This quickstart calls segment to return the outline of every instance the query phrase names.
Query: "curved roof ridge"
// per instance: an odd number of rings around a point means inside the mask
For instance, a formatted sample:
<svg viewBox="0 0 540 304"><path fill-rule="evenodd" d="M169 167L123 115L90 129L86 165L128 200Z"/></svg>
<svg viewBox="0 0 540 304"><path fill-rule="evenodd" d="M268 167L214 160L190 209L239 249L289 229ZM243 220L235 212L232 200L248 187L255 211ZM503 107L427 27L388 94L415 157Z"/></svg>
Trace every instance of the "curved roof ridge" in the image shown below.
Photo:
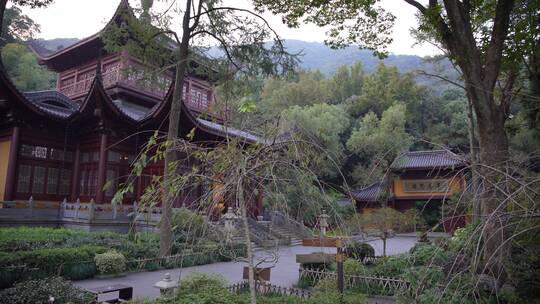
<svg viewBox="0 0 540 304"><path fill-rule="evenodd" d="M439 149L435 150L427 150L411 151L407 151L402 154L415 154L432 153L450 153L454 154L452 152L447 150L442 149Z"/></svg>
<svg viewBox="0 0 540 304"><path fill-rule="evenodd" d="M38 103L43 103L47 101L53 101L59 103L72 110L78 110L79 106L72 100L68 97L62 93L53 89L49 89L51 90L47 90L31 91L23 92L23 95L33 103L40 102Z"/></svg>
<svg viewBox="0 0 540 304"><path fill-rule="evenodd" d="M157 103L142 117L138 120L142 123L146 123L146 121L147 121L161 113L166 108L167 102L168 104L170 99L172 102L172 95L174 91L175 82L173 81L172 81L166 94L162 100Z"/></svg>
<svg viewBox="0 0 540 304"><path fill-rule="evenodd" d="M382 195L386 194L388 191L388 184L386 180L375 182L363 188L356 190L350 192L352 197L356 200L361 201L378 202Z"/></svg>
<svg viewBox="0 0 540 304"><path fill-rule="evenodd" d="M102 82L102 78L101 69L98 67L94 80L95 84L92 88L99 94L100 94L104 103L102 106L107 106L118 116L125 119L128 122L134 124L138 123L138 120L132 117L122 109L114 102L106 91L104 87ZM90 95L90 91L88 95Z"/></svg>
<svg viewBox="0 0 540 304"><path fill-rule="evenodd" d="M121 15L124 10L128 12L128 14L134 16L133 10L129 4L128 0L120 0L119 4L113 15L102 29L96 33L87 37L86 37L71 45L62 49L58 50L48 54L45 54L42 47L33 40L28 43L29 48L34 52L40 61L46 61L65 53L80 46L85 44L89 41L99 38L104 31L115 22L117 18Z"/></svg>
<svg viewBox="0 0 540 304"><path fill-rule="evenodd" d="M446 168L453 169L466 166L466 161L463 157L448 150L435 150L413 151L404 152L397 156L391 164L390 169L423 169Z"/></svg>
<svg viewBox="0 0 540 304"><path fill-rule="evenodd" d="M64 120L67 118L56 113L52 113L46 109L43 108L32 102L20 91L18 89L7 74L4 65L0 59L0 81L4 84L11 94L13 94L16 100L20 102L25 107L36 114L41 116L50 117L57 120Z"/></svg>

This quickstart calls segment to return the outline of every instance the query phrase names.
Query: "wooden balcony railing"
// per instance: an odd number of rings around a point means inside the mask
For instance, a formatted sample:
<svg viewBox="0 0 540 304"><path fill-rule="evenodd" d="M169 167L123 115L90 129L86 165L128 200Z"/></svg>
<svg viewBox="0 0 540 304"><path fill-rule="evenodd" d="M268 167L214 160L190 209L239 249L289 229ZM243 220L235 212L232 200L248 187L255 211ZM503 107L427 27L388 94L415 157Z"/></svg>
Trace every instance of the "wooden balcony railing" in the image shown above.
<svg viewBox="0 0 540 304"><path fill-rule="evenodd" d="M102 81L104 88L108 89L119 84L129 87L155 97L156 99L160 99L164 98L171 83L171 79L167 77L162 77L159 79L151 81L142 77L137 77L136 73L129 75L121 71L119 67L115 67L102 73ZM212 89L200 82L192 80L188 78L184 84L183 99L188 107L198 113L204 113L224 121L230 120L230 111L220 111L217 113L210 108L215 102L214 95ZM89 91L95 76L92 76L85 79L60 87L59 91L68 97L75 99L82 97Z"/></svg>

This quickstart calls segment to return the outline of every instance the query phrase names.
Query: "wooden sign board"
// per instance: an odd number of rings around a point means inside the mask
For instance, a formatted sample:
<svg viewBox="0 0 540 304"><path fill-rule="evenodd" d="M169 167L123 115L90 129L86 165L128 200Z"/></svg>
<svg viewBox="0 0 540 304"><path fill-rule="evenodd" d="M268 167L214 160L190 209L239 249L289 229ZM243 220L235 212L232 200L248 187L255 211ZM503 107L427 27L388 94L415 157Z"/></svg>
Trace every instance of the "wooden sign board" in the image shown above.
<svg viewBox="0 0 540 304"><path fill-rule="evenodd" d="M254 271L255 276L255 280L260 281L270 281L270 272L271 268L255 268ZM249 267L245 266L244 265L243 272L243 279L248 281L249 277Z"/></svg>
<svg viewBox="0 0 540 304"><path fill-rule="evenodd" d="M312 238L314 239L304 239L302 240L302 244L303 246L312 247L342 247L342 241L341 239L331 238L325 238L321 239L317 238Z"/></svg>
<svg viewBox="0 0 540 304"><path fill-rule="evenodd" d="M312 253L308 254L297 254L296 257L296 263L305 264L309 264L320 263L324 264L329 263L336 261L336 254L322 253Z"/></svg>

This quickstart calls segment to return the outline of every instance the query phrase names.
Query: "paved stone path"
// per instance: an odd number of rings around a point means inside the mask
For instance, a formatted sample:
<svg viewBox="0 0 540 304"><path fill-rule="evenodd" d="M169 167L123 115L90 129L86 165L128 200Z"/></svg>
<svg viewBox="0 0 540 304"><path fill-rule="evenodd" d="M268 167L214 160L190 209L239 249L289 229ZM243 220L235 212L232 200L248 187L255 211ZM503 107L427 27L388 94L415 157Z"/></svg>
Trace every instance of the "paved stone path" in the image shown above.
<svg viewBox="0 0 540 304"><path fill-rule="evenodd" d="M139 298L154 298L159 296L159 290L153 287L154 283L163 279L165 273L170 273L173 279L183 278L188 274L193 272L214 273L219 273L230 283L234 283L242 280L243 267L246 263L228 262L210 264L183 268L171 269L148 272L131 273L124 277L107 279L93 279L78 281L74 284L84 288L90 288L107 285L116 284L125 284L134 288L134 297ZM297 246L290 247L282 247L277 250L278 262L274 265L263 265L266 266L274 266L271 271L271 283L280 286L292 286L297 283L299 266L295 259L296 254L303 253L310 253L316 251L323 251L329 253L335 253L335 248L321 248ZM397 236L387 241L387 254L392 255L406 252L416 243L416 237L408 236ZM377 255L382 255L382 241L378 240L373 240L368 242L374 247ZM260 251L255 254L259 259L263 257L268 256L268 252ZM110 297L99 298L104 301Z"/></svg>

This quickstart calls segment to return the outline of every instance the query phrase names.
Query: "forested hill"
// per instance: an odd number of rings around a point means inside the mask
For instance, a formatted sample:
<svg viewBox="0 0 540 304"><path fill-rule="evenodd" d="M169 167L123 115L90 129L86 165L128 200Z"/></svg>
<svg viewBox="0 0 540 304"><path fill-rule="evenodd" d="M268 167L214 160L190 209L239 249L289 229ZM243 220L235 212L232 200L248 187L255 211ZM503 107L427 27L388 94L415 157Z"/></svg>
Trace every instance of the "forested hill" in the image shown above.
<svg viewBox="0 0 540 304"><path fill-rule="evenodd" d="M367 50L361 50L355 47L349 47L342 49L335 50L330 48L322 43L297 40L285 40L285 45L290 53L302 53L300 67L305 70L318 70L327 75L333 75L338 68L344 65L348 66L353 64L358 61L361 61L365 72L372 73L381 61L377 57L373 56L372 52ZM388 66L395 66L402 72L409 72L421 69L433 72L436 69L430 64L424 62L422 57L411 55L394 55L392 54L382 61ZM44 47L53 51L66 47L78 41L76 38L58 38L49 40L41 40ZM447 73L452 70L448 62L444 62L442 68ZM216 55L220 51L216 50L211 50L212 55Z"/></svg>
<svg viewBox="0 0 540 304"><path fill-rule="evenodd" d="M41 43L43 47L52 51L54 51L62 49L75 43L79 41L79 39L77 38L54 38L56 39L45 40L41 39L37 40Z"/></svg>
<svg viewBox="0 0 540 304"><path fill-rule="evenodd" d="M302 69L318 70L327 75L332 75L340 66L347 65L351 65L358 61L362 62L364 70L368 73L372 73L381 61L370 51L366 50L361 50L355 47L349 47L342 49L332 49L324 44L316 42L309 42L297 40L286 40L285 45L289 52L294 53L302 52L301 65ZM420 69L435 70L430 64L424 62L422 57L411 55L396 55L390 54L386 59L382 60L387 66L396 66L402 72L410 72ZM446 61L443 65L445 70L451 68Z"/></svg>

